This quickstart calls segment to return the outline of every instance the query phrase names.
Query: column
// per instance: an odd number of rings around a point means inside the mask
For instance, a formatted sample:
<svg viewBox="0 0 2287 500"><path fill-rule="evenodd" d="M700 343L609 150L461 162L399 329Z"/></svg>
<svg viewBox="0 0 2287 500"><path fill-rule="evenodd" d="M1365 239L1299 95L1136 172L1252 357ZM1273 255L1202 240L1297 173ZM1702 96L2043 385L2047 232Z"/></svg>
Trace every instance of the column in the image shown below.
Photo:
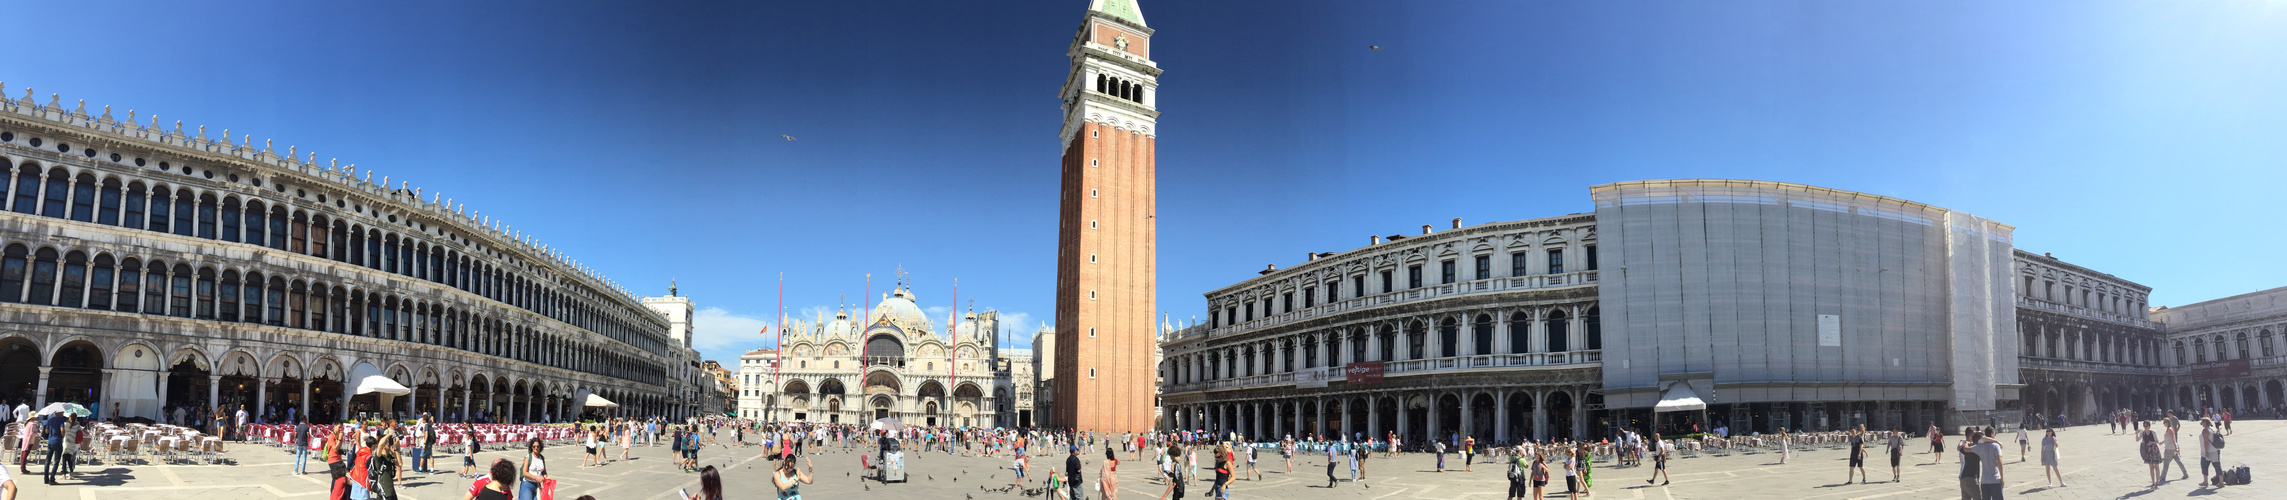
<svg viewBox="0 0 2287 500"><path fill-rule="evenodd" d="M270 382L270 378L259 378L257 381L257 402L252 412L256 420L261 420L261 416L267 413L267 386Z"/></svg>
<svg viewBox="0 0 2287 500"><path fill-rule="evenodd" d="M350 416L350 403L352 395L349 392L350 386L345 383L340 395L339 410L337 417L340 420L347 420Z"/></svg>
<svg viewBox="0 0 2287 500"><path fill-rule="evenodd" d="M39 375L37 383L37 391L35 394L35 402L33 411L37 411L38 408L45 407L47 403L47 391L52 367L46 366L42 366L38 368Z"/></svg>
<svg viewBox="0 0 2287 500"><path fill-rule="evenodd" d="M1315 399L1314 409L1315 415L1310 426L1314 434L1320 434L1322 435L1327 433L1325 422L1325 399L1323 397Z"/></svg>
<svg viewBox="0 0 2287 500"><path fill-rule="evenodd" d="M1366 432L1372 437L1378 439L1383 435L1383 430L1379 427L1378 404L1379 397L1370 394L1367 400L1367 413Z"/></svg>
<svg viewBox="0 0 2287 500"><path fill-rule="evenodd" d="M308 418L310 414L310 392L312 381L308 379L301 380L300 401L299 411L296 414L302 418Z"/></svg>
<svg viewBox="0 0 2287 500"><path fill-rule="evenodd" d="M408 416L416 416L419 414L418 407L418 397L419 391L417 385L412 390L408 392L406 399L406 405L404 409Z"/></svg>
<svg viewBox="0 0 2287 500"><path fill-rule="evenodd" d="M221 377L218 375L209 374L210 388L208 401L210 406L207 415L210 415L221 408L221 404L219 400L219 381Z"/></svg>
<svg viewBox="0 0 2287 500"><path fill-rule="evenodd" d="M1563 306L1567 314L1567 349L1572 350L1581 350L1586 349L1585 319L1584 315L1586 310L1576 305Z"/></svg>
<svg viewBox="0 0 2287 500"><path fill-rule="evenodd" d="M1446 431L1441 424L1441 394L1431 393L1427 413L1428 417L1426 424L1430 440L1437 440L1442 438Z"/></svg>
<svg viewBox="0 0 2287 500"><path fill-rule="evenodd" d="M1493 340L1493 346L1491 353L1504 354L1511 352L1511 344L1509 340L1509 316L1514 313L1504 310L1496 310L1493 314Z"/></svg>
<svg viewBox="0 0 2287 500"><path fill-rule="evenodd" d="M1312 434L1308 431L1307 422L1305 419L1300 406L1301 400L1294 400L1291 404L1289 411L1293 417L1293 427L1289 430L1298 437L1298 438Z"/></svg>
<svg viewBox="0 0 2287 500"><path fill-rule="evenodd" d="M1463 394L1460 400L1460 409L1461 413L1460 424L1461 426L1460 433L1466 436L1472 435L1475 430L1473 418L1472 404L1473 394Z"/></svg>
<svg viewBox="0 0 2287 500"><path fill-rule="evenodd" d="M1263 424L1262 411L1262 405L1259 401L1251 404L1249 412L1251 422L1249 426L1250 432L1250 439L1260 441L1266 430Z"/></svg>
<svg viewBox="0 0 2287 500"><path fill-rule="evenodd" d="M1581 393L1571 394L1573 402L1572 436L1585 436L1586 424L1586 405L1584 399L1584 390ZM1573 392L1568 390L1568 393Z"/></svg>
<svg viewBox="0 0 2287 500"><path fill-rule="evenodd" d="M1497 442L1509 442L1508 430L1507 397L1509 393L1505 390L1496 394L1495 423L1495 433L1493 439Z"/></svg>
<svg viewBox="0 0 2287 500"><path fill-rule="evenodd" d="M1527 326L1527 340L1529 348L1527 352L1542 353L1549 352L1550 346L1546 341L1545 328L1546 311L1540 308L1534 308L1527 312L1529 319Z"/></svg>
<svg viewBox="0 0 2287 500"><path fill-rule="evenodd" d="M117 411L112 411L110 402L112 390L114 369L105 368L100 370L101 376L97 391L97 408L92 408L98 415L107 418L121 418ZM123 405L120 409L124 410Z"/></svg>
<svg viewBox="0 0 2287 500"><path fill-rule="evenodd" d="M1400 397L1397 408L1398 413L1397 418L1398 425L1397 431L1400 436L1408 439L1412 439L1410 421L1407 414L1407 404L1403 397L1403 393L1400 393Z"/></svg>
<svg viewBox="0 0 2287 500"><path fill-rule="evenodd" d="M1546 431L1547 423L1547 399L1549 391L1543 390L1535 390L1534 395L1535 401L1532 419L1533 437L1536 441L1545 441L1549 438Z"/></svg>

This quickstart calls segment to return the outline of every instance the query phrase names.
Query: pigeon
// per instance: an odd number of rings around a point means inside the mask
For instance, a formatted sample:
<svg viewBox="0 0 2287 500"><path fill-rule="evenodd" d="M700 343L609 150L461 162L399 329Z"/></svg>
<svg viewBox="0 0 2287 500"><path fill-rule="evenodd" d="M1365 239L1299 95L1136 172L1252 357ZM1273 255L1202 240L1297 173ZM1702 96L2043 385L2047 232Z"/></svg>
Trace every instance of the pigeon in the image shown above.
<svg viewBox="0 0 2287 500"><path fill-rule="evenodd" d="M789 135L781 134L781 137L788 141L792 141L797 140L794 138ZM1375 49L1378 50L1378 47Z"/></svg>
<svg viewBox="0 0 2287 500"><path fill-rule="evenodd" d="M1370 50L1377 51L1381 50L1381 48L1377 45L1371 45L1369 46Z"/></svg>

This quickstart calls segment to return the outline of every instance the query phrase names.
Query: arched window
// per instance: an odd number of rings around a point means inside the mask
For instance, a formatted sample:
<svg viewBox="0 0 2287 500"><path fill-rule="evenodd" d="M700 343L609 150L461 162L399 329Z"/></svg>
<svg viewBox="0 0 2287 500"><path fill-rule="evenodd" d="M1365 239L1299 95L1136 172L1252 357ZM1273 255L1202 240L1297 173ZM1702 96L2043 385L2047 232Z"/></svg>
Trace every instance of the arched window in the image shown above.
<svg viewBox="0 0 2287 500"><path fill-rule="evenodd" d="M1473 335L1474 347L1471 354L1478 355L1485 355L1494 354L1494 338L1493 331L1494 323L1489 315L1480 314L1475 319L1473 326Z"/></svg>
<svg viewBox="0 0 2287 500"><path fill-rule="evenodd" d="M143 313L148 314L164 315L168 313L168 266L158 261L154 261L149 264L144 278L143 293Z"/></svg>
<svg viewBox="0 0 2287 500"><path fill-rule="evenodd" d="M288 230L287 212L284 206L274 206L270 209L268 246L275 249L286 250L288 246L287 236Z"/></svg>
<svg viewBox="0 0 2287 500"><path fill-rule="evenodd" d="M348 228L347 239L347 262L354 265L371 267L367 264L365 247L366 243L364 231L358 226L353 225ZM340 237L337 236L336 243L341 243Z"/></svg>
<svg viewBox="0 0 2287 500"><path fill-rule="evenodd" d="M388 234L382 238L383 242L382 247L382 264L379 268L387 272L394 273L399 273L398 265L399 261L398 254L398 242L395 234Z"/></svg>
<svg viewBox="0 0 2287 500"><path fill-rule="evenodd" d="M399 306L394 296L380 301L381 307L374 310L380 314L379 336L384 339L403 340L399 330L398 312Z"/></svg>
<svg viewBox="0 0 2287 500"><path fill-rule="evenodd" d="M36 214L40 184L39 182L40 172L37 166L28 163L23 165L17 173L17 192L13 206L13 210L18 213L31 214Z"/></svg>
<svg viewBox="0 0 2287 500"><path fill-rule="evenodd" d="M177 317L192 317L191 301L192 273L186 264L176 264L166 273L160 273L158 268L159 264L155 262L153 271L147 282L154 282L160 279L166 279L168 284L162 287L153 287L154 292L164 290L168 297L166 301L154 301L154 305L146 307L157 307L161 304L165 305L167 315Z"/></svg>
<svg viewBox="0 0 2287 500"><path fill-rule="evenodd" d="M1408 323L1406 330L1409 359L1421 359L1426 357L1426 326L1418 321Z"/></svg>
<svg viewBox="0 0 2287 500"><path fill-rule="evenodd" d="M241 240L240 226L241 216L239 201L235 198L224 198L221 205L220 228L219 239L223 241L236 242ZM202 223L209 222L202 215Z"/></svg>
<svg viewBox="0 0 2287 500"><path fill-rule="evenodd" d="M229 322L236 322L240 319L239 286L238 272L227 270L221 273L218 294L219 307L215 315L218 320ZM202 296L206 293L202 289Z"/></svg>
<svg viewBox="0 0 2287 500"><path fill-rule="evenodd" d="M281 296L283 291L271 288L271 280L266 281L261 274L249 273L245 283L244 297L247 305L244 321L251 323L277 325L282 318L281 305Z"/></svg>
<svg viewBox="0 0 2287 500"><path fill-rule="evenodd" d="M288 310L286 314L286 326L298 329L318 329L309 327L309 323L306 318L308 297L307 283L297 280L291 283L291 287L287 298Z"/></svg>
<svg viewBox="0 0 2287 500"><path fill-rule="evenodd" d="M1100 74L1096 76L1095 83L1095 91L1103 94L1106 90L1106 83L1107 77L1104 75Z"/></svg>
<svg viewBox="0 0 2287 500"><path fill-rule="evenodd" d="M1562 308L1551 310L1547 317L1544 327L1547 334L1547 343L1550 352L1563 352L1569 350L1567 343L1569 332L1569 318Z"/></svg>
<svg viewBox="0 0 2287 500"><path fill-rule="evenodd" d="M105 180L101 185L101 192L99 196L99 207L95 223L107 225L118 225L120 220L119 215L121 191L118 180Z"/></svg>
<svg viewBox="0 0 2287 500"><path fill-rule="evenodd" d="M267 211L264 205L258 201L248 200L245 205L244 214L245 219L243 241L247 243L259 246L269 246L267 235Z"/></svg>
<svg viewBox="0 0 2287 500"><path fill-rule="evenodd" d="M1521 354L1530 352L1530 346L1529 342L1532 318L1531 311L1517 311L1510 313L1508 337L1510 345L1509 353Z"/></svg>
<svg viewBox="0 0 2287 500"><path fill-rule="evenodd" d="M86 308L104 310L112 309L114 286L114 261L110 255L98 255L88 273L89 290Z"/></svg>
<svg viewBox="0 0 2287 500"><path fill-rule="evenodd" d="M1396 332L1392 331L1395 325L1385 324L1362 333L1378 339L1378 350L1374 353L1376 361L1394 361L1397 353L1395 346ZM1367 360L1361 356L1360 361Z"/></svg>
<svg viewBox="0 0 2287 500"><path fill-rule="evenodd" d="M172 219L170 215L172 207L170 192L168 188L161 186L152 191L150 201L150 212L147 229L156 232L166 233L170 232L170 224Z"/></svg>
<svg viewBox="0 0 2287 500"><path fill-rule="evenodd" d="M1145 97L1146 87L1139 84L1140 85L1135 86L1133 90L1132 100L1140 104L1146 101Z"/></svg>
<svg viewBox="0 0 2287 500"><path fill-rule="evenodd" d="M1600 311L1598 307L1592 307L1584 314L1584 337L1585 349L1592 350L1600 350L1602 347Z"/></svg>
<svg viewBox="0 0 2287 500"><path fill-rule="evenodd" d="M328 319L339 316L329 316L329 312L334 310L333 300L328 291L328 287L321 283L312 283L310 287L307 308L308 317L307 328L313 330L338 333L338 327Z"/></svg>
<svg viewBox="0 0 2287 500"><path fill-rule="evenodd" d="M130 182L127 187L124 196L125 200L123 208L122 225L127 228L134 229L143 229L145 222L144 217L147 200L143 184L139 182Z"/></svg>
<svg viewBox="0 0 2287 500"><path fill-rule="evenodd" d="M1450 357L1458 355L1458 325L1454 319L1448 318L1441 322L1439 333L1440 346L1438 351L1441 357Z"/></svg>
<svg viewBox="0 0 2287 500"><path fill-rule="evenodd" d="M84 253L77 251L67 253L63 262L62 280L57 305L65 307L83 307L87 304L84 300L87 281L87 268Z"/></svg>
<svg viewBox="0 0 2287 500"><path fill-rule="evenodd" d="M2252 351L2250 348L2250 338L2246 332L2239 332L2236 336L2235 346L2238 359L2245 359L2249 358Z"/></svg>
<svg viewBox="0 0 2287 500"><path fill-rule="evenodd" d="M25 287L25 278L29 263L26 250L22 245L12 244L6 247L4 253L0 253L0 301L15 303L23 302L23 291Z"/></svg>
<svg viewBox="0 0 2287 500"><path fill-rule="evenodd" d="M2205 339L2194 339L2192 345L2195 362L2200 363L2204 363L2208 361L2208 353Z"/></svg>
<svg viewBox="0 0 2287 500"><path fill-rule="evenodd" d="M94 219L95 197L97 189L95 179L92 175L82 174L74 184L72 192L72 209L71 220L91 223Z"/></svg>
<svg viewBox="0 0 2287 500"><path fill-rule="evenodd" d="M50 169L47 175L45 198L40 215L49 217L60 218L66 218L65 210L70 187L69 174L61 169Z"/></svg>
<svg viewBox="0 0 2287 500"><path fill-rule="evenodd" d="M173 222L174 228L174 234L185 236L192 236L197 229L193 221L193 217L198 210L199 204L188 189L178 191L174 197L175 203L173 208L174 218Z"/></svg>
<svg viewBox="0 0 2287 500"><path fill-rule="evenodd" d="M52 306L55 292L57 265L57 255L54 249L42 248L35 252L34 264L30 278L30 284L27 303Z"/></svg>
<svg viewBox="0 0 2287 500"><path fill-rule="evenodd" d="M196 237L208 239L217 239L217 226L216 228L217 210L221 207L215 197L211 194L198 197L196 209L198 222ZM232 222L234 229L236 223Z"/></svg>
<svg viewBox="0 0 2287 500"><path fill-rule="evenodd" d="M211 268L202 268L197 271L195 293L196 303L195 319L215 319L217 313L216 272Z"/></svg>
<svg viewBox="0 0 2287 500"><path fill-rule="evenodd" d="M113 310L132 313L142 312L140 310L142 288L141 283L143 276L140 260L133 258L127 258L122 261L117 273L117 285Z"/></svg>
<svg viewBox="0 0 2287 500"><path fill-rule="evenodd" d="M2275 355L2274 340L2273 333L2268 330L2263 330L2260 335L2260 344L2263 357L2270 357Z"/></svg>

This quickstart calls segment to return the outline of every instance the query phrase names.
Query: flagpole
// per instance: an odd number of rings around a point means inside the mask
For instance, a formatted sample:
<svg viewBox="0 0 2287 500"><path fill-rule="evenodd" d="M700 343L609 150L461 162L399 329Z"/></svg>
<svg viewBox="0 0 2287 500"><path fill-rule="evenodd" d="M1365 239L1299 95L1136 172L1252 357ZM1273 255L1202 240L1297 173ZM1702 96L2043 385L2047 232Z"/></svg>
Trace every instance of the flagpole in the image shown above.
<svg viewBox="0 0 2287 500"><path fill-rule="evenodd" d="M780 389L782 366L786 351L783 347L784 319L783 297L784 291L784 275L782 271L779 276L776 324L774 328L777 332L774 342L774 349L777 353L773 360L773 380L772 391L784 392ZM775 395L771 395L772 399L775 402Z"/></svg>
<svg viewBox="0 0 2287 500"><path fill-rule="evenodd" d="M958 292L958 278L955 278L953 286L954 320L951 330L953 334L953 342L954 348L949 366L949 378L952 382L952 394L957 400L958 388L958 365L960 341L958 327L962 317L959 310Z"/></svg>

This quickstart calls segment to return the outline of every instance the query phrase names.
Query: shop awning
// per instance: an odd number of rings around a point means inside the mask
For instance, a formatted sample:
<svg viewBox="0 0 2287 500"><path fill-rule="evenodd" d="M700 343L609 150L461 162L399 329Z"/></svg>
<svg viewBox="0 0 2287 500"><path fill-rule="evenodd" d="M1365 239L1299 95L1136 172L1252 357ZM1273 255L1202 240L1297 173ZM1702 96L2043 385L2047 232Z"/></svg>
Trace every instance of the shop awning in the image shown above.
<svg viewBox="0 0 2287 500"><path fill-rule="evenodd" d="M583 407L618 407L619 405L613 402L607 400L598 395L592 393L587 395L587 399L583 403Z"/></svg>
<svg viewBox="0 0 2287 500"><path fill-rule="evenodd" d="M350 376L350 382L355 384L352 394L362 394L375 393L389 395L405 395L410 394L411 390L401 384L373 369L371 365L360 363Z"/></svg>
<svg viewBox="0 0 2287 500"><path fill-rule="evenodd" d="M1654 413L1681 411L1697 411L1706 409L1705 403L1688 384L1676 383L1663 392L1661 401L1655 406Z"/></svg>

